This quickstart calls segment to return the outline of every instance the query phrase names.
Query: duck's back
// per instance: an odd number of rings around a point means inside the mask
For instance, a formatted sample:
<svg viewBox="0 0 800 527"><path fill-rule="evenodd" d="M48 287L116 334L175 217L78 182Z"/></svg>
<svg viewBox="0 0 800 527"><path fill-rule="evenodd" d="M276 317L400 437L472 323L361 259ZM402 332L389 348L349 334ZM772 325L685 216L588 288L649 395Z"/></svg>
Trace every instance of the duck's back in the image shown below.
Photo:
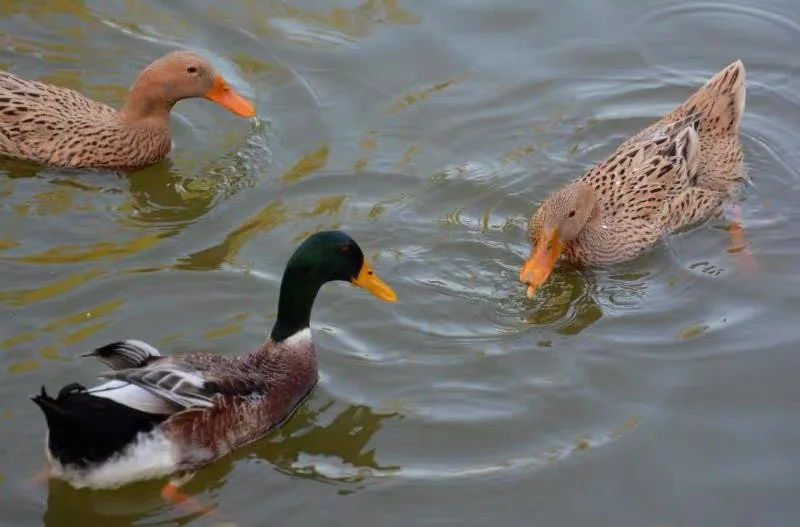
<svg viewBox="0 0 800 527"><path fill-rule="evenodd" d="M739 138L739 125L744 106L744 67L740 61L736 61L718 73L686 100L662 118L625 141L611 157L592 168L581 179L593 187L609 221L626 222L636 220L648 220L660 214L664 202L671 200L690 187L695 186L726 194L734 193L742 179L742 150Z"/></svg>
<svg viewBox="0 0 800 527"><path fill-rule="evenodd" d="M74 90L37 81L25 79L8 72L0 70L0 95L3 99L1 107L4 114L8 111L20 110L20 106L28 109L22 109L20 113L29 113L33 111L44 111L50 113L53 117L68 118L87 114L91 114L101 118L113 118L116 114L116 110L107 105L91 99Z"/></svg>
<svg viewBox="0 0 800 527"><path fill-rule="evenodd" d="M118 120L118 112L109 106L91 99L73 90L21 78L8 72L0 71L0 154L61 167L124 169L147 165L163 157L169 150L170 143L168 131L163 134L154 134L126 126Z"/></svg>
<svg viewBox="0 0 800 527"><path fill-rule="evenodd" d="M617 224L628 229L633 222L650 221L658 215L665 201L670 199L687 187L697 172L699 147L699 140L695 129L682 120L671 125L661 126L649 133L647 137L637 142L623 144L607 159L596 165L580 179L591 186L604 213L604 221L609 225Z"/></svg>
<svg viewBox="0 0 800 527"><path fill-rule="evenodd" d="M739 127L745 106L746 92L744 83L745 71L743 63L738 59L716 74L686 100L657 122L628 139L620 148L627 148L643 142L660 133L666 127L672 127L678 123L691 124L698 133L700 150L697 185L713 190L728 193L735 191L742 179L742 166L743 154L739 136Z"/></svg>

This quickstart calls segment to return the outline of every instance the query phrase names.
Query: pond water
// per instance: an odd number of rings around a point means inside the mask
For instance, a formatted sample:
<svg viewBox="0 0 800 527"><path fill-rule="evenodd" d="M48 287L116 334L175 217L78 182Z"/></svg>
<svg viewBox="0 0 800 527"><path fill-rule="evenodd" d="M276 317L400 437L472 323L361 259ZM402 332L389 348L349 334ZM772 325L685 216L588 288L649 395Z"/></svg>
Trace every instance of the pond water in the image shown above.
<svg viewBox="0 0 800 527"><path fill-rule="evenodd" d="M8 160L0 161L0 525L13 526L215 525L221 518L242 525L349 525L786 526L800 519L800 440L797 315L800 310L800 172L800 65L800 13L791 1L715 2L640 0L439 0L245 0L0 1L0 66L21 75L71 87L118 107L139 70L165 52L186 47L208 56L239 91L256 102L260 118L250 123L204 101L181 102L172 115L175 148L168 161L134 174L66 172ZM44 418L28 398L44 384L53 391L71 380L89 384L103 367L76 355L116 339L138 337L168 352L201 349L236 355L259 345L274 320L280 275L295 245L312 231L340 227L360 242L378 274L399 294L392 306L341 283L325 286L312 313L322 380L312 397L280 432L200 471L186 489L220 513L200 518L161 500L157 481L110 491L75 490L62 482L23 483L43 465ZM681 233L634 262L606 269L559 269L531 301L516 276L527 251L526 219L547 193L611 153L621 141L668 111L717 71L739 57L746 65L748 98L742 129L747 169L755 182L740 205L759 274L747 278L738 273L722 220Z"/></svg>

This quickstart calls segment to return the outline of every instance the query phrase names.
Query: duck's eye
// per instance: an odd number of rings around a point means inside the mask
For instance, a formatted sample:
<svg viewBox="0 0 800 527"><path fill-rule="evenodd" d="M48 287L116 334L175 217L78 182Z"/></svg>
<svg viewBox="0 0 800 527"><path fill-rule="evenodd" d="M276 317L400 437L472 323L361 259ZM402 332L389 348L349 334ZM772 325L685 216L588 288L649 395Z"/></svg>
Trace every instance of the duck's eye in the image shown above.
<svg viewBox="0 0 800 527"><path fill-rule="evenodd" d="M576 212L576 210L575 212L574 210L569 212L568 217L572 218L573 217L575 216Z"/></svg>
<svg viewBox="0 0 800 527"><path fill-rule="evenodd" d="M197 73L198 69L194 66L190 66L186 68L188 73L193 74Z"/></svg>
<svg viewBox="0 0 800 527"><path fill-rule="evenodd" d="M343 245L336 248L337 252L341 254L348 254L350 250L350 246L348 245Z"/></svg>

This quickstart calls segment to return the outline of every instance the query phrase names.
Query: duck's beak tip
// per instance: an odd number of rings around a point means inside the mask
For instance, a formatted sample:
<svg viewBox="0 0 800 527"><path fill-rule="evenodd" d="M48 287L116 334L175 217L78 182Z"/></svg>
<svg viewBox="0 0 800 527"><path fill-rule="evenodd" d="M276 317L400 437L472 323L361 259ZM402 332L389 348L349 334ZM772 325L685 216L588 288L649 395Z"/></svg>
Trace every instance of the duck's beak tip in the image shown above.
<svg viewBox="0 0 800 527"><path fill-rule="evenodd" d="M519 278L527 287L526 293L528 298L532 298L539 287L548 279L554 268L561 252L563 246L556 231L546 233L544 239L540 241L534 248L531 255L525 262L521 268Z"/></svg>

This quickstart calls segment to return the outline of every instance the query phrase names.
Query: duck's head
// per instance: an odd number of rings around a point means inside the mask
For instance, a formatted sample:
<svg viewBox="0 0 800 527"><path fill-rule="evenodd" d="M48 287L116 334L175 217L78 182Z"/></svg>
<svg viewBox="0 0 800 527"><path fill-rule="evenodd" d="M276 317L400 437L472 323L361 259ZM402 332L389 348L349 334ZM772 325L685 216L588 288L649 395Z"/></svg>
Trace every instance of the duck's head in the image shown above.
<svg viewBox="0 0 800 527"><path fill-rule="evenodd" d="M193 52L185 51L175 51L164 56L154 62L142 71L131 89L131 93L122 112L133 118L144 118L165 110L167 114L174 104L183 99L199 97L212 101L235 114L244 117L253 117L256 113L253 105L231 88L227 81L220 75L209 61Z"/></svg>
<svg viewBox="0 0 800 527"><path fill-rule="evenodd" d="M584 228L592 215L596 204L595 191L589 186L580 182L575 182L564 187L550 195L543 203L531 219L529 225L529 233L532 246L530 256L520 270L520 281L528 285L527 292L528 297L532 297L535 292L549 277L565 245L576 238Z"/></svg>
<svg viewBox="0 0 800 527"><path fill-rule="evenodd" d="M311 310L317 294L322 285L331 281L347 281L354 285L367 290L380 299L389 302L396 302L395 292L375 274L366 260L360 247L349 235L340 231L323 231L309 236L294 252L286 266L281 284L277 318L270 337L276 342L280 342L309 327Z"/></svg>
<svg viewBox="0 0 800 527"><path fill-rule="evenodd" d="M347 281L370 292L382 300L395 303L396 296L392 289L379 278L371 268L358 244L348 235L341 231L322 231L309 236L295 251L287 264L286 270L294 277L301 276L309 284L316 283L320 286L329 281Z"/></svg>

